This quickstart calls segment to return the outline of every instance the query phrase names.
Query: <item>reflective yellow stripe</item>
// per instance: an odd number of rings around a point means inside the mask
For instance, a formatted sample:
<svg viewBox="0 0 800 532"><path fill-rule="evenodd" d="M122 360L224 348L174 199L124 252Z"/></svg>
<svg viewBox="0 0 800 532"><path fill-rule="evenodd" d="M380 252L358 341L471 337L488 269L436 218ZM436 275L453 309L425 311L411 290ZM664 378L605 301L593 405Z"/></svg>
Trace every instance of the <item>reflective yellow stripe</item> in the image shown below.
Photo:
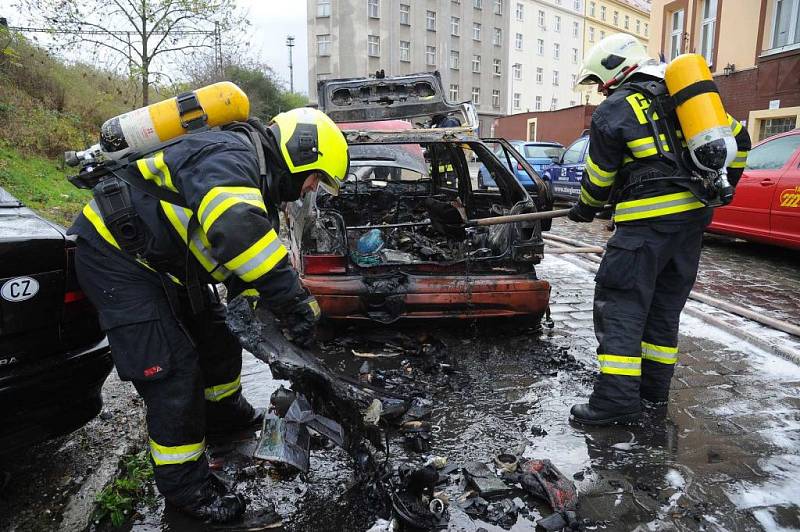
<svg viewBox="0 0 800 532"><path fill-rule="evenodd" d="M118 243L105 224L98 211L99 211L95 200L91 200L83 209L83 215L87 218L104 240L117 249L121 249Z"/></svg>
<svg viewBox="0 0 800 532"><path fill-rule="evenodd" d="M590 181L597 186L603 188L611 186L614 182L617 171L607 171L600 168L597 164L593 162L590 156L587 156L586 163L586 168Z"/></svg>
<svg viewBox="0 0 800 532"><path fill-rule="evenodd" d="M589 193L585 188L581 187L580 200L584 203L593 207L603 207L606 202L597 200L593 197Z"/></svg>
<svg viewBox="0 0 800 532"><path fill-rule="evenodd" d="M243 290L240 294L240 295L250 297L259 297L260 295L257 289L251 288L250 288Z"/></svg>
<svg viewBox="0 0 800 532"><path fill-rule="evenodd" d="M224 265L227 269L233 271L245 282L252 282L273 269L276 264L288 254L287 250L279 240L277 234L274 230L270 230L267 234L239 255Z"/></svg>
<svg viewBox="0 0 800 532"><path fill-rule="evenodd" d="M252 187L215 187L208 192L202 200L198 210L198 219L207 233L216 220L220 216L229 208L238 203L246 203L257 207L266 212L266 208L263 198L259 189Z"/></svg>
<svg viewBox="0 0 800 532"><path fill-rule="evenodd" d="M746 166L748 151L737 151L736 157L729 166L729 168L743 168Z"/></svg>
<svg viewBox="0 0 800 532"><path fill-rule="evenodd" d="M643 158L652 156L658 154L658 150L653 136L651 136L633 140L626 143L634 158ZM670 151L668 144L666 142L666 138L663 133L659 136L662 143L662 148L666 151Z"/></svg>
<svg viewBox="0 0 800 532"><path fill-rule="evenodd" d="M678 359L678 347L660 346L645 342L641 342L642 352L642 358L664 364L675 364Z"/></svg>
<svg viewBox="0 0 800 532"><path fill-rule="evenodd" d="M211 247L206 236L199 227L188 244L193 255L198 261L215 280L219 281L223 281L230 276L230 271L220 265L218 261L214 258L209 249ZM160 204L167 217L183 241L187 243L188 226L192 215L192 210L174 205L161 200Z"/></svg>
<svg viewBox="0 0 800 532"><path fill-rule="evenodd" d="M159 186L164 187L177 193L177 190L173 184L170 171L164 160L164 154L163 151L156 154L154 157L137 160L137 167L144 178L152 181Z"/></svg>
<svg viewBox="0 0 800 532"><path fill-rule="evenodd" d="M198 443L176 446L170 446L160 445L150 438L149 442L151 453L154 463L158 466L180 464L197 460L202 456L205 449L205 439Z"/></svg>
<svg viewBox="0 0 800 532"><path fill-rule="evenodd" d="M205 398L208 401L217 402L232 395L241 389L241 374L239 374L234 381L205 388L204 390Z"/></svg>
<svg viewBox="0 0 800 532"><path fill-rule="evenodd" d="M668 215L696 209L703 208L705 205L701 202L689 191L670 194L637 200L621 202L616 206L614 222L622 222Z"/></svg>
<svg viewBox="0 0 800 532"><path fill-rule="evenodd" d="M741 131L743 127L741 123L736 120L730 115L728 113L728 119L729 125L731 128L733 135L733 136L737 136Z"/></svg>
<svg viewBox="0 0 800 532"><path fill-rule="evenodd" d="M599 354L598 359L601 373L606 374L630 376L641 376L641 357L635 357L606 354Z"/></svg>

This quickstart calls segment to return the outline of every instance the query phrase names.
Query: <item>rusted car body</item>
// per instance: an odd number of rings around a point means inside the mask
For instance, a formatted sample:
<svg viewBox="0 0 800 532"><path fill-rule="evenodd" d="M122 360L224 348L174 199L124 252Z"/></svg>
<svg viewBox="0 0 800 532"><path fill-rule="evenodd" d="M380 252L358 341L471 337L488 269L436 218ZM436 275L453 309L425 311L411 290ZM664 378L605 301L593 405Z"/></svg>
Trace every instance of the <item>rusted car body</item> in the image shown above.
<svg viewBox="0 0 800 532"><path fill-rule="evenodd" d="M465 229L459 224L436 223L443 215L471 219L552 209L545 184L531 168L526 169L538 180L539 194L527 192L496 153L529 166L504 140L488 145L475 135L472 107L463 108L464 126L447 128L414 128L410 122L395 119L402 112L394 108L389 122L353 122L379 116L361 108L394 103L389 96L397 87L381 88L381 84L406 83L412 87L401 93L409 113L419 114L426 107L409 96L424 81L434 86L433 94L442 94L438 76L428 74L385 80L349 81L355 95L364 96L372 89L383 95L380 105L370 101L354 102L352 112L325 109L343 127L351 152L350 174L338 197L317 192L287 206L292 261L301 273L302 282L317 297L325 316L331 319L361 319L389 323L401 318L466 318L522 316L538 321L549 304L550 284L536 276L535 266L543 258L542 223L531 222ZM437 107L453 114L453 105L435 99L428 90L419 93L433 115ZM477 188L477 169L482 165L491 173L498 187L490 189Z"/></svg>

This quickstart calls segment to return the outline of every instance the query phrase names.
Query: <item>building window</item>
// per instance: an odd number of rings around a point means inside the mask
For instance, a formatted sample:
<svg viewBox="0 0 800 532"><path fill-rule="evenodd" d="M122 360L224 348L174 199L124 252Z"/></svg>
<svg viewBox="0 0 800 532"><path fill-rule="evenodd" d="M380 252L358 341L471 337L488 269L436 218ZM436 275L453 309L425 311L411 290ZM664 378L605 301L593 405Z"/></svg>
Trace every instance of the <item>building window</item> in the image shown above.
<svg viewBox="0 0 800 532"><path fill-rule="evenodd" d="M459 86L456 84L450 84L449 89L449 98L451 102L457 102L459 99Z"/></svg>
<svg viewBox="0 0 800 532"><path fill-rule="evenodd" d="M368 0L368 17L373 18L379 18L379 0Z"/></svg>
<svg viewBox="0 0 800 532"><path fill-rule="evenodd" d="M411 44L409 41L404 41L400 40L400 51L399 55L400 61L406 62L410 62L411 58L411 54L410 50Z"/></svg>
<svg viewBox="0 0 800 532"><path fill-rule="evenodd" d="M541 56L545 55L544 54L544 40L542 39L537 39L537 54Z"/></svg>
<svg viewBox="0 0 800 532"><path fill-rule="evenodd" d="M400 25L410 25L410 5L404 4L400 4Z"/></svg>
<svg viewBox="0 0 800 532"><path fill-rule="evenodd" d="M572 82L571 85L574 89L577 85L577 78L578 78L577 74L572 74L571 77ZM574 105L574 102L573 104L570 105Z"/></svg>
<svg viewBox="0 0 800 532"><path fill-rule="evenodd" d="M573 64L577 64L578 63L579 51L577 48L572 48L572 62Z"/></svg>
<svg viewBox="0 0 800 532"><path fill-rule="evenodd" d="M636 33L639 34L641 33L641 21L640 19L636 19Z"/></svg>
<svg viewBox="0 0 800 532"><path fill-rule="evenodd" d="M501 46L502 44L502 29L500 28L494 28L493 37L493 45L496 46Z"/></svg>
<svg viewBox="0 0 800 532"><path fill-rule="evenodd" d="M500 108L500 91L498 90L493 90L492 93L492 104L493 108Z"/></svg>
<svg viewBox="0 0 800 532"><path fill-rule="evenodd" d="M501 76L501 59L499 59L495 58L494 60L493 58L493 71L495 76Z"/></svg>
<svg viewBox="0 0 800 532"><path fill-rule="evenodd" d="M630 23L630 19L629 15L625 15L624 18L624 27L625 29L629 29Z"/></svg>
<svg viewBox="0 0 800 532"><path fill-rule="evenodd" d="M600 30L600 40L601 40L605 39L606 35L606 34L604 30Z"/></svg>
<svg viewBox="0 0 800 532"><path fill-rule="evenodd" d="M476 9L482 9L482 0L473 0L473 7Z"/></svg>
<svg viewBox="0 0 800 532"><path fill-rule="evenodd" d="M380 37L371 35L368 38L368 55L372 57L380 57Z"/></svg>
<svg viewBox="0 0 800 532"><path fill-rule="evenodd" d="M478 87L473 87L472 90L472 103L477 106L481 105L480 104L480 88Z"/></svg>
<svg viewBox="0 0 800 532"><path fill-rule="evenodd" d="M523 21L524 19L524 6L523 4L518 2L516 5L516 20L519 21Z"/></svg>
<svg viewBox="0 0 800 532"><path fill-rule="evenodd" d="M317 17L330 17L330 0L317 0Z"/></svg>
<svg viewBox="0 0 800 532"><path fill-rule="evenodd" d="M455 36L459 36L460 34L460 18L458 17L451 17L451 35Z"/></svg>
<svg viewBox="0 0 800 532"><path fill-rule="evenodd" d="M513 78L516 80L521 80L522 78L522 65L519 63L515 63L513 66Z"/></svg>
<svg viewBox="0 0 800 532"><path fill-rule="evenodd" d="M494 0L494 13L497 15L502 15L503 11L503 0Z"/></svg>
<svg viewBox="0 0 800 532"><path fill-rule="evenodd" d="M543 68L541 67L537 67L536 70L536 83L538 84L542 84L543 82Z"/></svg>
<svg viewBox="0 0 800 532"><path fill-rule="evenodd" d="M472 72L475 73L480 73L481 63L481 56L479 55L473 55L472 64Z"/></svg>
<svg viewBox="0 0 800 532"><path fill-rule="evenodd" d="M777 48L789 45L800 43L800 0L776 0L775 5L775 19L772 28L772 47Z"/></svg>
<svg viewBox="0 0 800 532"><path fill-rule="evenodd" d="M576 38L579 36L579 23L575 21L572 24L572 36Z"/></svg>
<svg viewBox="0 0 800 532"><path fill-rule="evenodd" d="M602 6L601 4L600 9L600 19L603 21L607 20L606 19L606 6Z"/></svg>
<svg viewBox="0 0 800 532"><path fill-rule="evenodd" d="M436 48L433 46L426 46L426 64L429 66L435 66L436 64L435 60L436 54Z"/></svg>
<svg viewBox="0 0 800 532"><path fill-rule="evenodd" d="M681 54L684 23L684 10L679 10L671 14L670 52L670 59L674 59Z"/></svg>
<svg viewBox="0 0 800 532"><path fill-rule="evenodd" d="M542 107L542 97L540 96L536 96L535 99L535 109L536 111L540 111Z"/></svg>
<svg viewBox="0 0 800 532"><path fill-rule="evenodd" d="M553 31L556 32L560 32L561 28L561 17L556 15L555 17L554 15L554 26Z"/></svg>
<svg viewBox="0 0 800 532"><path fill-rule="evenodd" d="M553 59L555 60L559 60L560 58L560 44L554 42L553 47Z"/></svg>
<svg viewBox="0 0 800 532"><path fill-rule="evenodd" d="M514 93L513 96L513 108L516 109L520 109L521 94L519 93Z"/></svg>
<svg viewBox="0 0 800 532"><path fill-rule="evenodd" d="M558 105L558 99L555 97L554 96L551 100L551 105L550 109L555 111Z"/></svg>
<svg viewBox="0 0 800 532"><path fill-rule="evenodd" d="M553 73L553 86L558 86L559 84L559 72L558 70L554 70Z"/></svg>
<svg viewBox="0 0 800 532"><path fill-rule="evenodd" d="M710 66L713 61L713 52L715 27L717 8L717 0L704 0L702 7L701 40L701 56L702 54Z"/></svg>
<svg viewBox="0 0 800 532"><path fill-rule="evenodd" d="M472 34L473 40L480 41L481 39L481 24L479 23L473 23L473 29Z"/></svg>
<svg viewBox="0 0 800 532"><path fill-rule="evenodd" d="M620 25L619 24L619 13L618 11L614 11L613 14L613 24L616 26Z"/></svg>
<svg viewBox="0 0 800 532"><path fill-rule="evenodd" d="M318 56L331 56L331 34L325 34L323 35L317 35L317 44Z"/></svg>
<svg viewBox="0 0 800 532"><path fill-rule="evenodd" d="M581 0L574 0L574 10L576 11L580 11L581 9Z"/></svg>
<svg viewBox="0 0 800 532"><path fill-rule="evenodd" d="M538 15L537 22L539 27L545 27L545 13L542 9L538 11Z"/></svg>
<svg viewBox="0 0 800 532"><path fill-rule="evenodd" d="M428 10L426 13L426 29L429 31L436 31L436 12Z"/></svg>
<svg viewBox="0 0 800 532"><path fill-rule="evenodd" d="M790 157L792 152L797 146L796 136L789 136L766 143L755 151L755 156L748 160L748 168L759 169L775 169L783 167ZM759 125L759 139L763 139L795 129L796 119L793 115L792 117L786 117L766 119L758 119Z"/></svg>
<svg viewBox="0 0 800 532"><path fill-rule="evenodd" d="M522 50L523 48L523 35L520 33L516 33L515 38L515 49L518 50Z"/></svg>
<svg viewBox="0 0 800 532"><path fill-rule="evenodd" d="M574 100L570 100L570 107L572 107L576 106L576 101Z"/></svg>
<svg viewBox="0 0 800 532"><path fill-rule="evenodd" d="M593 27L589 27L588 36L589 43L590 42L595 42L595 28Z"/></svg>
<svg viewBox="0 0 800 532"><path fill-rule="evenodd" d="M596 5L594 1L591 1L589 4L589 15L594 18L595 14Z"/></svg>
<svg viewBox="0 0 800 532"><path fill-rule="evenodd" d="M459 51L451 50L450 53L450 61L449 65L451 69L459 69Z"/></svg>
<svg viewBox="0 0 800 532"><path fill-rule="evenodd" d="M649 33L649 25L648 23L644 23L644 36L647 37Z"/></svg>

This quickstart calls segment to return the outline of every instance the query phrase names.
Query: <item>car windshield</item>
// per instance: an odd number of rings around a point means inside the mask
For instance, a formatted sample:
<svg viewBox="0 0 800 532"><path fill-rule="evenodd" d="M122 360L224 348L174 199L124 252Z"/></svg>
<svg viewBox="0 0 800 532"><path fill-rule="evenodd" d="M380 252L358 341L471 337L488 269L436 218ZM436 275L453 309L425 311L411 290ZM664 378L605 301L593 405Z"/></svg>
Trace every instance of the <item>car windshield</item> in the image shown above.
<svg viewBox="0 0 800 532"><path fill-rule="evenodd" d="M525 156L528 158L558 158L564 152L562 147L551 145L525 145Z"/></svg>

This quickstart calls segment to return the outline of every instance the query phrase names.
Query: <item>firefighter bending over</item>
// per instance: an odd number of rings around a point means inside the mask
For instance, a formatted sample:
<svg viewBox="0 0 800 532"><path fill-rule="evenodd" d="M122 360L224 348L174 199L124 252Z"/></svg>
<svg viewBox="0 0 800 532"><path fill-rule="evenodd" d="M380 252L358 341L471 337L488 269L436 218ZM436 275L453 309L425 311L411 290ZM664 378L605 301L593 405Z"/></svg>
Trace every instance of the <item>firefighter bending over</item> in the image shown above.
<svg viewBox="0 0 800 532"><path fill-rule="evenodd" d="M747 130L719 106L685 121L681 114L696 96L719 98L710 78L665 96L674 62L668 67L647 57L645 47L633 36L622 33L604 38L589 52L577 81L582 84L596 84L608 96L592 116L589 150L579 200L568 216L575 222L589 222L609 202L615 204L616 232L607 243L607 250L595 278L594 317L600 372L588 403L573 405L570 419L581 424L604 425L636 421L643 405L666 405L677 356L679 317L696 278L704 229L711 220L713 207L730 201L734 187L742 173L751 144ZM695 137L710 138L692 133L689 128L715 115L719 121L707 130L715 140L706 146L697 144ZM681 56L682 65L690 64L709 72L701 56ZM709 152L719 157L716 173L702 166ZM728 184L724 179L726 164Z"/></svg>
<svg viewBox="0 0 800 532"><path fill-rule="evenodd" d="M230 491L210 473L205 453L207 435L226 433L258 425L265 412L255 410L243 396L241 386L241 347L225 326L225 309L209 288L209 284L225 283L230 298L247 290L275 313L293 341L304 345L312 339L320 311L316 300L304 289L287 258L287 250L278 238L278 206L320 185L335 193L344 179L349 163L346 141L336 125L320 111L307 108L281 113L266 127L254 120L237 127L203 131L187 135L121 169L155 186L150 193L119 180L102 181L95 189L95 199L84 208L69 232L78 235L76 265L79 282L99 312L101 325L108 335L116 368L121 379L131 381L146 404L150 447L157 487L169 502L192 516L215 523L237 519L245 510L244 497Z"/></svg>

